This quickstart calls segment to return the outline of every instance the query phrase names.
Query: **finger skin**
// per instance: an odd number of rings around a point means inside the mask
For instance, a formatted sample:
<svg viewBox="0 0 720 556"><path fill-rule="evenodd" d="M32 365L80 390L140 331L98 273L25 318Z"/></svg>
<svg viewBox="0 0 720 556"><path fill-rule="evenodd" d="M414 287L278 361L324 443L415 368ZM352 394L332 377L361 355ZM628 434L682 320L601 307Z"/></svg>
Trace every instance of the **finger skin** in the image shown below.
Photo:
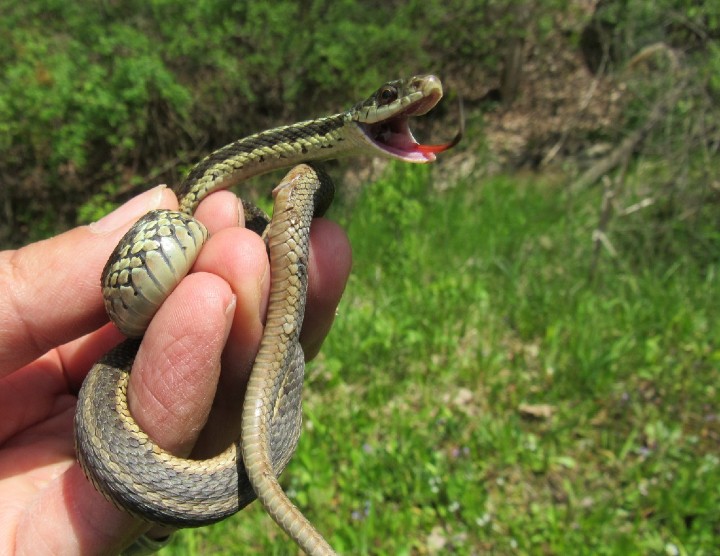
<svg viewBox="0 0 720 556"><path fill-rule="evenodd" d="M191 276L182 282L162 306L145 337L145 344L139 354L136 372L132 374L130 402L138 402L132 414L150 435L166 448L177 453L186 453L203 424L215 389L221 351L234 313L235 297L226 282L216 276L203 273ZM139 522L107 502L84 477L74 460L72 441L72 422L75 400L67 396L67 408L58 418L65 422L61 432L52 436L62 441L56 452L48 451L48 442L41 446L34 440L27 445L4 446L5 450L14 450L12 461L25 462L41 459L43 469L55 464L54 479L35 486L40 490L17 520L17 553L67 553L104 554L118 551L149 527L146 523ZM69 347L58 351L62 356L47 359L61 359L73 363L83 362L79 350ZM118 336L107 332L112 327L106 327L94 335L103 342L116 340ZM88 336L80 341L86 349L91 341ZM39 432L33 432L30 437L37 439ZM193 319L186 319L191 312ZM42 374L42 368L34 374ZM52 396L44 396L51 402Z"/></svg>
<svg viewBox="0 0 720 556"><path fill-rule="evenodd" d="M310 260L307 305L301 338L307 361L316 356L334 320L335 312L342 295L351 270L351 248L349 240L343 229L335 223L324 218L313 219L310 237ZM242 209L242 205L232 193L223 191L211 195L201 203L195 215L205 224L212 236L221 230L238 225L242 226L244 221ZM196 262L195 270L213 272L214 268L228 267L221 259L223 250L230 250L232 246L218 244L216 257L212 257L209 251ZM229 283L237 283L231 277L232 273L227 271L220 274L228 278ZM229 353L226 358L230 364L237 364L233 353ZM250 235L247 241L254 241ZM247 358L243 361L247 367Z"/></svg>
<svg viewBox="0 0 720 556"><path fill-rule="evenodd" d="M240 435L242 401L261 337L269 292L270 272L264 244L256 235L245 229L234 228L221 231L205 246L195 266L196 271L216 272L229 284L238 297L249 300L247 305L238 302L232 330L222 358L222 371L218 388L205 432L193 452L193 457L203 458L215 455L223 450ZM346 236L338 225L323 219L316 219L313 223L310 242L311 246L309 275L308 304L300 342L312 351L306 353L307 359L315 356L332 324L350 269L350 247ZM328 254L326 248L332 249Z"/></svg>
<svg viewBox="0 0 720 556"><path fill-rule="evenodd" d="M229 330L236 299L226 282L213 275L203 273L190 276L179 285L162 306L148 330L131 376L129 399L133 416L150 436L163 447L180 455L186 455L204 423L216 385L220 354ZM83 476L73 457L71 442L67 442L58 457L63 456L64 472L43 487L37 499L19 521L18 528L29 547L37 547L36 541L24 532L38 529L39 524L51 524L55 535L47 534L43 537L48 553L67 553L100 554L120 549L148 528L147 524L135 520L106 501ZM74 408L69 402L67 411L60 417L66 421L64 428L70 438ZM27 457L31 446L16 446ZM194 319L184 320L192 312Z"/></svg>
<svg viewBox="0 0 720 556"><path fill-rule="evenodd" d="M156 314L144 338L134 364L128 389L128 399L130 411L142 429L164 449L179 456L188 455L205 423L216 388L220 367L220 358L235 310L236 298L226 282L213 274L199 273L185 278Z"/></svg>
<svg viewBox="0 0 720 556"><path fill-rule="evenodd" d="M245 223L242 202L237 196L228 191L220 191L210 195L200 203L194 215L199 220L205 225L211 237L221 230L226 228L235 227L244 227Z"/></svg>
<svg viewBox="0 0 720 556"><path fill-rule="evenodd" d="M310 261L308 279L308 290L306 312L300 339L304 349L306 360L311 360L318 354L325 338L329 332L352 267L351 247L347 235L339 225L326 219L320 218L313 221L310 238Z"/></svg>
<svg viewBox="0 0 720 556"><path fill-rule="evenodd" d="M165 188L155 188L135 198L98 225L80 227L50 239L32 244L15 251L0 252L0 370L0 376L19 368L44 354L49 350L98 328L107 321L100 293L100 275L106 261L116 244L132 223L149 210L162 207L171 209L178 206L172 192Z"/></svg>

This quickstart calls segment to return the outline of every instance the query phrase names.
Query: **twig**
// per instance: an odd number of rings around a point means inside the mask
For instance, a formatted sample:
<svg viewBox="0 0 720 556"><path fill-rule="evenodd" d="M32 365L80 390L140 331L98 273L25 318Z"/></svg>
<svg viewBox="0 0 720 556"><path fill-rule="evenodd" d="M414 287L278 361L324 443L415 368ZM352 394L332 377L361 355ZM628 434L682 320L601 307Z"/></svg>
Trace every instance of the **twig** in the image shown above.
<svg viewBox="0 0 720 556"><path fill-rule="evenodd" d="M603 180L604 192L600 212L598 225L593 231L592 235L593 245L593 253L589 270L589 278L592 282L595 277L601 250L603 246L614 259L617 253L609 239L607 234L607 230L613 211L613 200L615 195L615 191L611 180L605 176Z"/></svg>
<svg viewBox="0 0 720 556"><path fill-rule="evenodd" d="M591 83L582 100L578 110L571 119L569 119L563 129L560 137L556 143L543 158L540 164L541 168L547 166L555 157L560 151L570 134L570 131L588 107L600 82L600 78L604 72L607 61L607 53L604 53L599 67Z"/></svg>
<svg viewBox="0 0 720 556"><path fill-rule="evenodd" d="M637 129L622 141L619 146L582 174L570 187L570 192L577 192L592 186L603 176L607 174L619 165L624 164L637 149L654 127L662 122L667 113L677 102L685 91L686 85L686 79L680 79L678 83L665 95L654 104L647 118L641 127ZM633 68L653 55L659 52L665 53L669 59L673 74L678 74L680 65L676 53L663 43L655 43L644 48L628 62L628 68Z"/></svg>
<svg viewBox="0 0 720 556"><path fill-rule="evenodd" d="M570 186L571 192L577 192L592 186L601 178L629 158L647 136L651 130L663 120L668 110L678 101L685 89L684 82L675 87L655 104L644 124L623 140L617 148L586 171Z"/></svg>

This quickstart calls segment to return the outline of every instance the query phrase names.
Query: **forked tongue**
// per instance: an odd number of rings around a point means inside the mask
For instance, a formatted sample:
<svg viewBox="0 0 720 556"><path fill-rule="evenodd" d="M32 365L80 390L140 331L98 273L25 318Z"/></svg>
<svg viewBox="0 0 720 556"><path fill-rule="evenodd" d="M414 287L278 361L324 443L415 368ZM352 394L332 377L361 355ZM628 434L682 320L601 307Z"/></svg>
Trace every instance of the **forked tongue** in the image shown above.
<svg viewBox="0 0 720 556"><path fill-rule="evenodd" d="M421 144L417 145L416 149L423 154L435 154L443 152L452 148L458 144L464 135L464 127L465 123L464 118L464 112L462 98L458 95L459 123L459 127L458 131L453 139L446 143L434 145L425 145Z"/></svg>

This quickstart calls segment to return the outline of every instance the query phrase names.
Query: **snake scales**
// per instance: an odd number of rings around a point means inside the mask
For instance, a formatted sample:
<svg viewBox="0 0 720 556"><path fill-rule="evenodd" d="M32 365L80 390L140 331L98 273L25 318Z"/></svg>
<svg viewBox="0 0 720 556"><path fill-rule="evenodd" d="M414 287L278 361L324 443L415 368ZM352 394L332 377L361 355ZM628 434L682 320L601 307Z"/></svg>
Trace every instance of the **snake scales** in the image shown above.
<svg viewBox="0 0 720 556"><path fill-rule="evenodd" d="M274 217L263 232L268 219L251 210L248 226L263 234L268 248L271 267L271 291L265 330L244 400L240 438L218 456L205 460L180 459L160 449L139 427L128 411L126 394L129 375L142 336L158 307L191 267L208 232L191 214L206 195L268 171L311 161L358 154L380 155L412 162L429 162L459 141L462 129L451 143L440 145L419 145L408 128L408 117L423 115L437 104L443 94L439 79L431 75L386 83L366 100L344 113L268 130L234 142L210 154L195 167L176 190L181 211L152 211L138 221L118 244L103 271L101 288L110 319L130 338L104 356L90 371L80 391L75 421L77 457L87 477L106 498L132 514L150 522L177 527L193 527L216 522L238 511L257 497L270 515L310 555L333 554L331 547L287 497L276 480L295 451L300 432L304 357L298 340L304 314L310 221L329 206L334 190L331 182L319 169L303 164L293 169L275 190Z"/></svg>

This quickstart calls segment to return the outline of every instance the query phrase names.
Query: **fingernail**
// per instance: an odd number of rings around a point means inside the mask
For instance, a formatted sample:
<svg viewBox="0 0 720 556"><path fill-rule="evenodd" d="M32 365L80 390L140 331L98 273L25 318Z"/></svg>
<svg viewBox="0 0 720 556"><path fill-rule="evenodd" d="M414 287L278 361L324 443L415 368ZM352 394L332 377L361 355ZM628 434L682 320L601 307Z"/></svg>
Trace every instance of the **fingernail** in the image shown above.
<svg viewBox="0 0 720 556"><path fill-rule="evenodd" d="M241 199L238 199L237 204L238 202L238 227L244 227L245 225L245 219L243 203Z"/></svg>
<svg viewBox="0 0 720 556"><path fill-rule="evenodd" d="M140 217L149 211L160 207L164 191L168 187L163 184L155 187L131 199L121 206L99 220L89 225L90 230L95 233L107 233L125 224L131 219Z"/></svg>
<svg viewBox="0 0 720 556"><path fill-rule="evenodd" d="M226 325L225 329L226 333L226 339L230 332L233 323L237 301L237 296L233 294L230 302L227 306L225 310Z"/></svg>

